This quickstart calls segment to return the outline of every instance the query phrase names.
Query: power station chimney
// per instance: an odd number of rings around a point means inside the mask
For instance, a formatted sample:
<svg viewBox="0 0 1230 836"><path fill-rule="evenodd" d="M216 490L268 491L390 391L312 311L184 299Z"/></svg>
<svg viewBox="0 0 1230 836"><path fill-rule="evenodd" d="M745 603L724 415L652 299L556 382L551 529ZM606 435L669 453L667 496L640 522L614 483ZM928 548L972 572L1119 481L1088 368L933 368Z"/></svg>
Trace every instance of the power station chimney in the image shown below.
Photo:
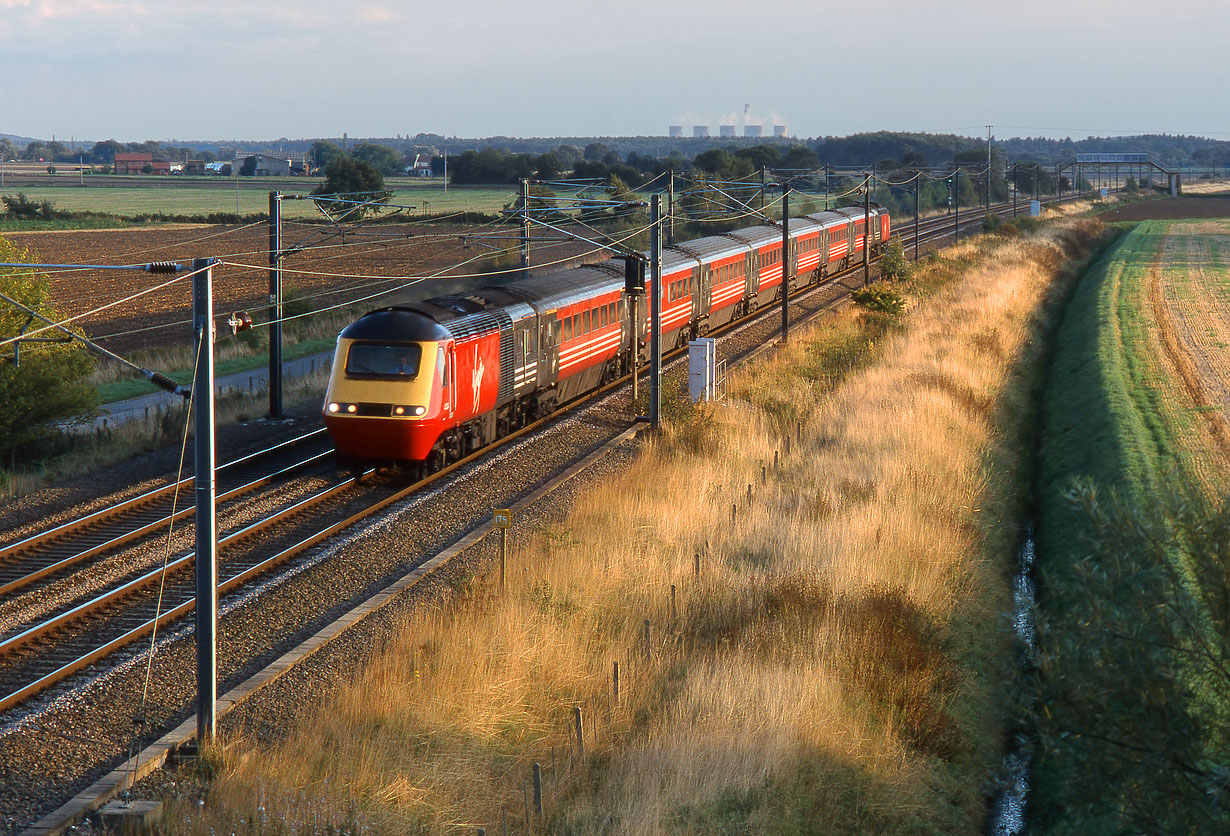
<svg viewBox="0 0 1230 836"><path fill-rule="evenodd" d="M744 129L744 137L761 137L763 134L763 126L761 125L745 124Z"/></svg>
<svg viewBox="0 0 1230 836"><path fill-rule="evenodd" d="M736 126L732 124L733 125L720 125L719 128L721 138L733 138L736 134Z"/></svg>
<svg viewBox="0 0 1230 836"><path fill-rule="evenodd" d="M784 138L788 137L787 125L773 125L773 135L777 138Z"/></svg>
<svg viewBox="0 0 1230 836"><path fill-rule="evenodd" d="M700 138L709 137L710 133L709 125L697 125L693 127L693 138Z"/></svg>
<svg viewBox="0 0 1230 836"><path fill-rule="evenodd" d="M682 125L669 125L669 136L672 138L681 138L683 134L683 129Z"/></svg>

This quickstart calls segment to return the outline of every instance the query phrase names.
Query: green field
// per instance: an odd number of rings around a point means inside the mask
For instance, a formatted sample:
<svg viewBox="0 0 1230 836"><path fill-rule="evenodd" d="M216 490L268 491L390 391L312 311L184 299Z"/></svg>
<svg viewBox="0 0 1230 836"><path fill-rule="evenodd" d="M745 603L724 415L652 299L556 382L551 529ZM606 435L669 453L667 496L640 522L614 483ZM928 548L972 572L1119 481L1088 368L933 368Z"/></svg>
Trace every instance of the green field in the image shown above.
<svg viewBox="0 0 1230 836"><path fill-rule="evenodd" d="M159 178L156 184L145 187L80 186L74 183L12 187L6 185L2 193L12 195L20 191L33 201L50 200L58 210L88 211L128 217L149 213L173 215L206 215L212 213L236 213L246 215L268 212L268 191L279 190L287 194L307 194L320 183L316 178L236 179L227 178L175 178L175 185L168 185L168 178ZM440 181L420 184L395 181L387 185L394 195L391 202L414 206L416 214L434 214L458 212L496 212L515 198L515 188L448 188L447 193ZM319 217L319 213L310 201L285 200L283 204L283 217Z"/></svg>
<svg viewBox="0 0 1230 836"><path fill-rule="evenodd" d="M1226 719L1230 714L1228 562L1225 553L1226 506L1216 499L1228 489L1221 456L1166 357L1152 282L1181 303L1196 281L1219 281L1174 246L1177 239L1198 239L1205 233L1186 222L1149 221L1132 228L1086 273L1067 306L1045 392L1037 503L1040 622L1036 707L1041 737L1033 772L1032 831L1045 835L1226 832L1230 811L1211 791L1227 755ZM1225 314L1208 304L1200 315L1217 322Z"/></svg>

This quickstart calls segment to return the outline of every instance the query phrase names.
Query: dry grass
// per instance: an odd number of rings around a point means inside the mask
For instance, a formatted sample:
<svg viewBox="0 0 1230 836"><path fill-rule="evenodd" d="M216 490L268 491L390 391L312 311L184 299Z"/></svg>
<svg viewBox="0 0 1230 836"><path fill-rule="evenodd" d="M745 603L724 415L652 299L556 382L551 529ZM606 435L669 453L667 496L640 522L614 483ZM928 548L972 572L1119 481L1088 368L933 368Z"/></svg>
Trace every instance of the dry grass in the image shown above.
<svg viewBox="0 0 1230 836"><path fill-rule="evenodd" d="M869 332L853 311L798 337L780 357L735 374L729 404L700 411L649 445L633 467L580 500L566 525L522 539L506 594L485 577L463 586L458 603L419 614L400 627L372 666L299 732L272 750L237 741L204 809L173 807L166 820L181 832L267 832L462 833L481 825L496 834L503 814L512 832L524 832L525 785L533 761L544 763L547 814L532 829L561 833L982 833L987 778L997 762L1003 729L998 706L1010 648L1008 580L1025 482L1019 466L1027 407L1025 367L1037 360L1039 318L1064 248L1054 240L967 244L950 259L931 262L930 276L964 273L914 307L905 328ZM837 341L851 359L845 379L799 372ZM569 725L574 705L585 711L586 760L577 757ZM611 666L621 663L622 700L612 699ZM803 437L771 468L798 420Z"/></svg>

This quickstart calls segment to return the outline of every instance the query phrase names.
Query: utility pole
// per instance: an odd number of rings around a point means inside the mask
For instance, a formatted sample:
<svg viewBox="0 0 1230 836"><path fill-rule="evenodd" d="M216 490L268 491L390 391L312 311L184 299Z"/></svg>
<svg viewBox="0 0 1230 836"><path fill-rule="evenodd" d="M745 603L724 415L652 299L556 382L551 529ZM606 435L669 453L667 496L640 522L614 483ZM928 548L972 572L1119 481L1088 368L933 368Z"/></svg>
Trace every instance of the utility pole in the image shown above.
<svg viewBox="0 0 1230 836"><path fill-rule="evenodd" d="M829 164L825 163L825 210L827 211L829 208Z"/></svg>
<svg viewBox="0 0 1230 836"><path fill-rule="evenodd" d="M1013 205L1012 214L1014 218L1017 216L1017 196L1018 164L1013 163L1010 169L1012 180L1012 189Z"/></svg>
<svg viewBox="0 0 1230 836"><path fill-rule="evenodd" d="M956 166L953 177L954 217L954 243L959 242L959 178L961 170L959 166Z"/></svg>
<svg viewBox="0 0 1230 836"><path fill-rule="evenodd" d="M668 185L667 220L667 246L673 246L675 242L675 173L672 168L669 172Z"/></svg>
<svg viewBox="0 0 1230 836"><path fill-rule="evenodd" d="M269 195L269 288L270 314L269 337L269 420L279 420L283 419L282 398L282 320L283 316L282 263L281 192L271 191Z"/></svg>
<svg viewBox="0 0 1230 836"><path fill-rule="evenodd" d="M869 176L865 181L864 196L864 226L863 249L864 287L869 286L869 251L870 229L870 216L869 212L872 181L872 177Z"/></svg>
<svg viewBox="0 0 1230 836"><path fill-rule="evenodd" d="M988 217L990 213L991 194L990 196L991 186L991 157L992 125L987 125L987 156L986 179L986 210Z"/></svg>
<svg viewBox="0 0 1230 836"><path fill-rule="evenodd" d="M204 745L213 738L216 728L216 630L217 584L215 494L214 399L214 342L212 312L212 259L194 259L193 264L193 329L198 351L193 388L195 443L195 512L196 534L195 569L195 613L198 697L197 702L197 744Z"/></svg>
<svg viewBox="0 0 1230 836"><path fill-rule="evenodd" d="M783 344L787 341L789 329L788 305L789 295L790 240L789 235L789 182L783 179L782 186L782 263L781 291L782 295L781 304L781 340Z"/></svg>
<svg viewBox="0 0 1230 836"><path fill-rule="evenodd" d="M447 162L448 164L447 148L443 152L443 177L444 183L443 188L444 194L447 194L448 188L448 173Z"/></svg>
<svg viewBox="0 0 1230 836"><path fill-rule="evenodd" d="M917 172L914 179L914 260L917 261L919 257L919 196L921 172Z"/></svg>
<svg viewBox="0 0 1230 836"><path fill-rule="evenodd" d="M631 335L629 340L631 359L630 363L632 383L631 399L635 406L639 397L638 379L639 365L639 300L645 290L645 260L641 255L625 255L625 295L628 300L628 310L630 322L629 330Z"/></svg>
<svg viewBox="0 0 1230 836"><path fill-rule="evenodd" d="M529 213L529 183L527 179L521 179L521 186L521 251L521 271L528 273L530 265L530 248L528 211Z"/></svg>
<svg viewBox="0 0 1230 836"><path fill-rule="evenodd" d="M651 196L651 266L650 310L651 344L651 368L649 413L651 429L657 431L660 427L661 383L661 299L662 295L661 278L662 239L660 224L660 195L655 194Z"/></svg>
<svg viewBox="0 0 1230 836"><path fill-rule="evenodd" d="M767 177L767 168L762 165L761 174L760 207L760 211L763 216L766 207Z"/></svg>

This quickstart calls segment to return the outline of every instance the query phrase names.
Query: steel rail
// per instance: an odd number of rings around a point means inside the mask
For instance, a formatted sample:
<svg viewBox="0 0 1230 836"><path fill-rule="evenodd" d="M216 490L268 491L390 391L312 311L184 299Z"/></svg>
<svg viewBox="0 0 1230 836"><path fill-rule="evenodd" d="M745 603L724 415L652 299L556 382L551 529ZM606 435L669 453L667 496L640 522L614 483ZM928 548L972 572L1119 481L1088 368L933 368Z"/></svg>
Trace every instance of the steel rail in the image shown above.
<svg viewBox="0 0 1230 836"><path fill-rule="evenodd" d="M25 588L39 580L104 552L109 551L169 525L195 513L195 504L190 504L177 511L129 530L115 537L69 556L6 583L0 584L0 595ZM222 503L248 494L291 472L319 463L332 456L333 451L329 450L311 456L264 475L244 484L220 493L216 498L217 502Z"/></svg>
<svg viewBox="0 0 1230 836"><path fill-rule="evenodd" d="M119 514L167 497L178 489L191 488L195 477L187 477L175 483L160 487L33 535L0 548L0 561L14 554L75 533L83 528L103 522ZM217 467L219 471L249 463L254 460L315 437L325 432L325 428L318 428L302 435L279 443L271 447L251 453Z"/></svg>
<svg viewBox="0 0 1230 836"><path fill-rule="evenodd" d="M322 529L239 572L218 585L219 594L230 592L355 524L379 512L436 481L627 383L633 374L641 374L648 366L642 366L530 423L423 478ZM149 620L0 699L0 712L17 705L119 649L147 635L156 628L182 617L195 608L195 597L191 597L156 617ZM96 599L0 643L0 657L90 612L113 603L158 579L164 571L161 567ZM219 541L219 550L303 511L360 482L355 478L338 483L231 534ZM793 292L791 298L807 296L833 281L858 272L863 265L856 264L821 278ZM768 304L709 333L719 335L750 323L774 311L775 305ZM937 233L924 239L920 231L920 241L943 240L951 223L936 223ZM166 571L187 566L196 556L190 553L168 564ZM664 352L664 360L682 354L686 346ZM985 212L980 216L971 211L970 223L980 222ZM991 208L1011 210L1011 204Z"/></svg>

